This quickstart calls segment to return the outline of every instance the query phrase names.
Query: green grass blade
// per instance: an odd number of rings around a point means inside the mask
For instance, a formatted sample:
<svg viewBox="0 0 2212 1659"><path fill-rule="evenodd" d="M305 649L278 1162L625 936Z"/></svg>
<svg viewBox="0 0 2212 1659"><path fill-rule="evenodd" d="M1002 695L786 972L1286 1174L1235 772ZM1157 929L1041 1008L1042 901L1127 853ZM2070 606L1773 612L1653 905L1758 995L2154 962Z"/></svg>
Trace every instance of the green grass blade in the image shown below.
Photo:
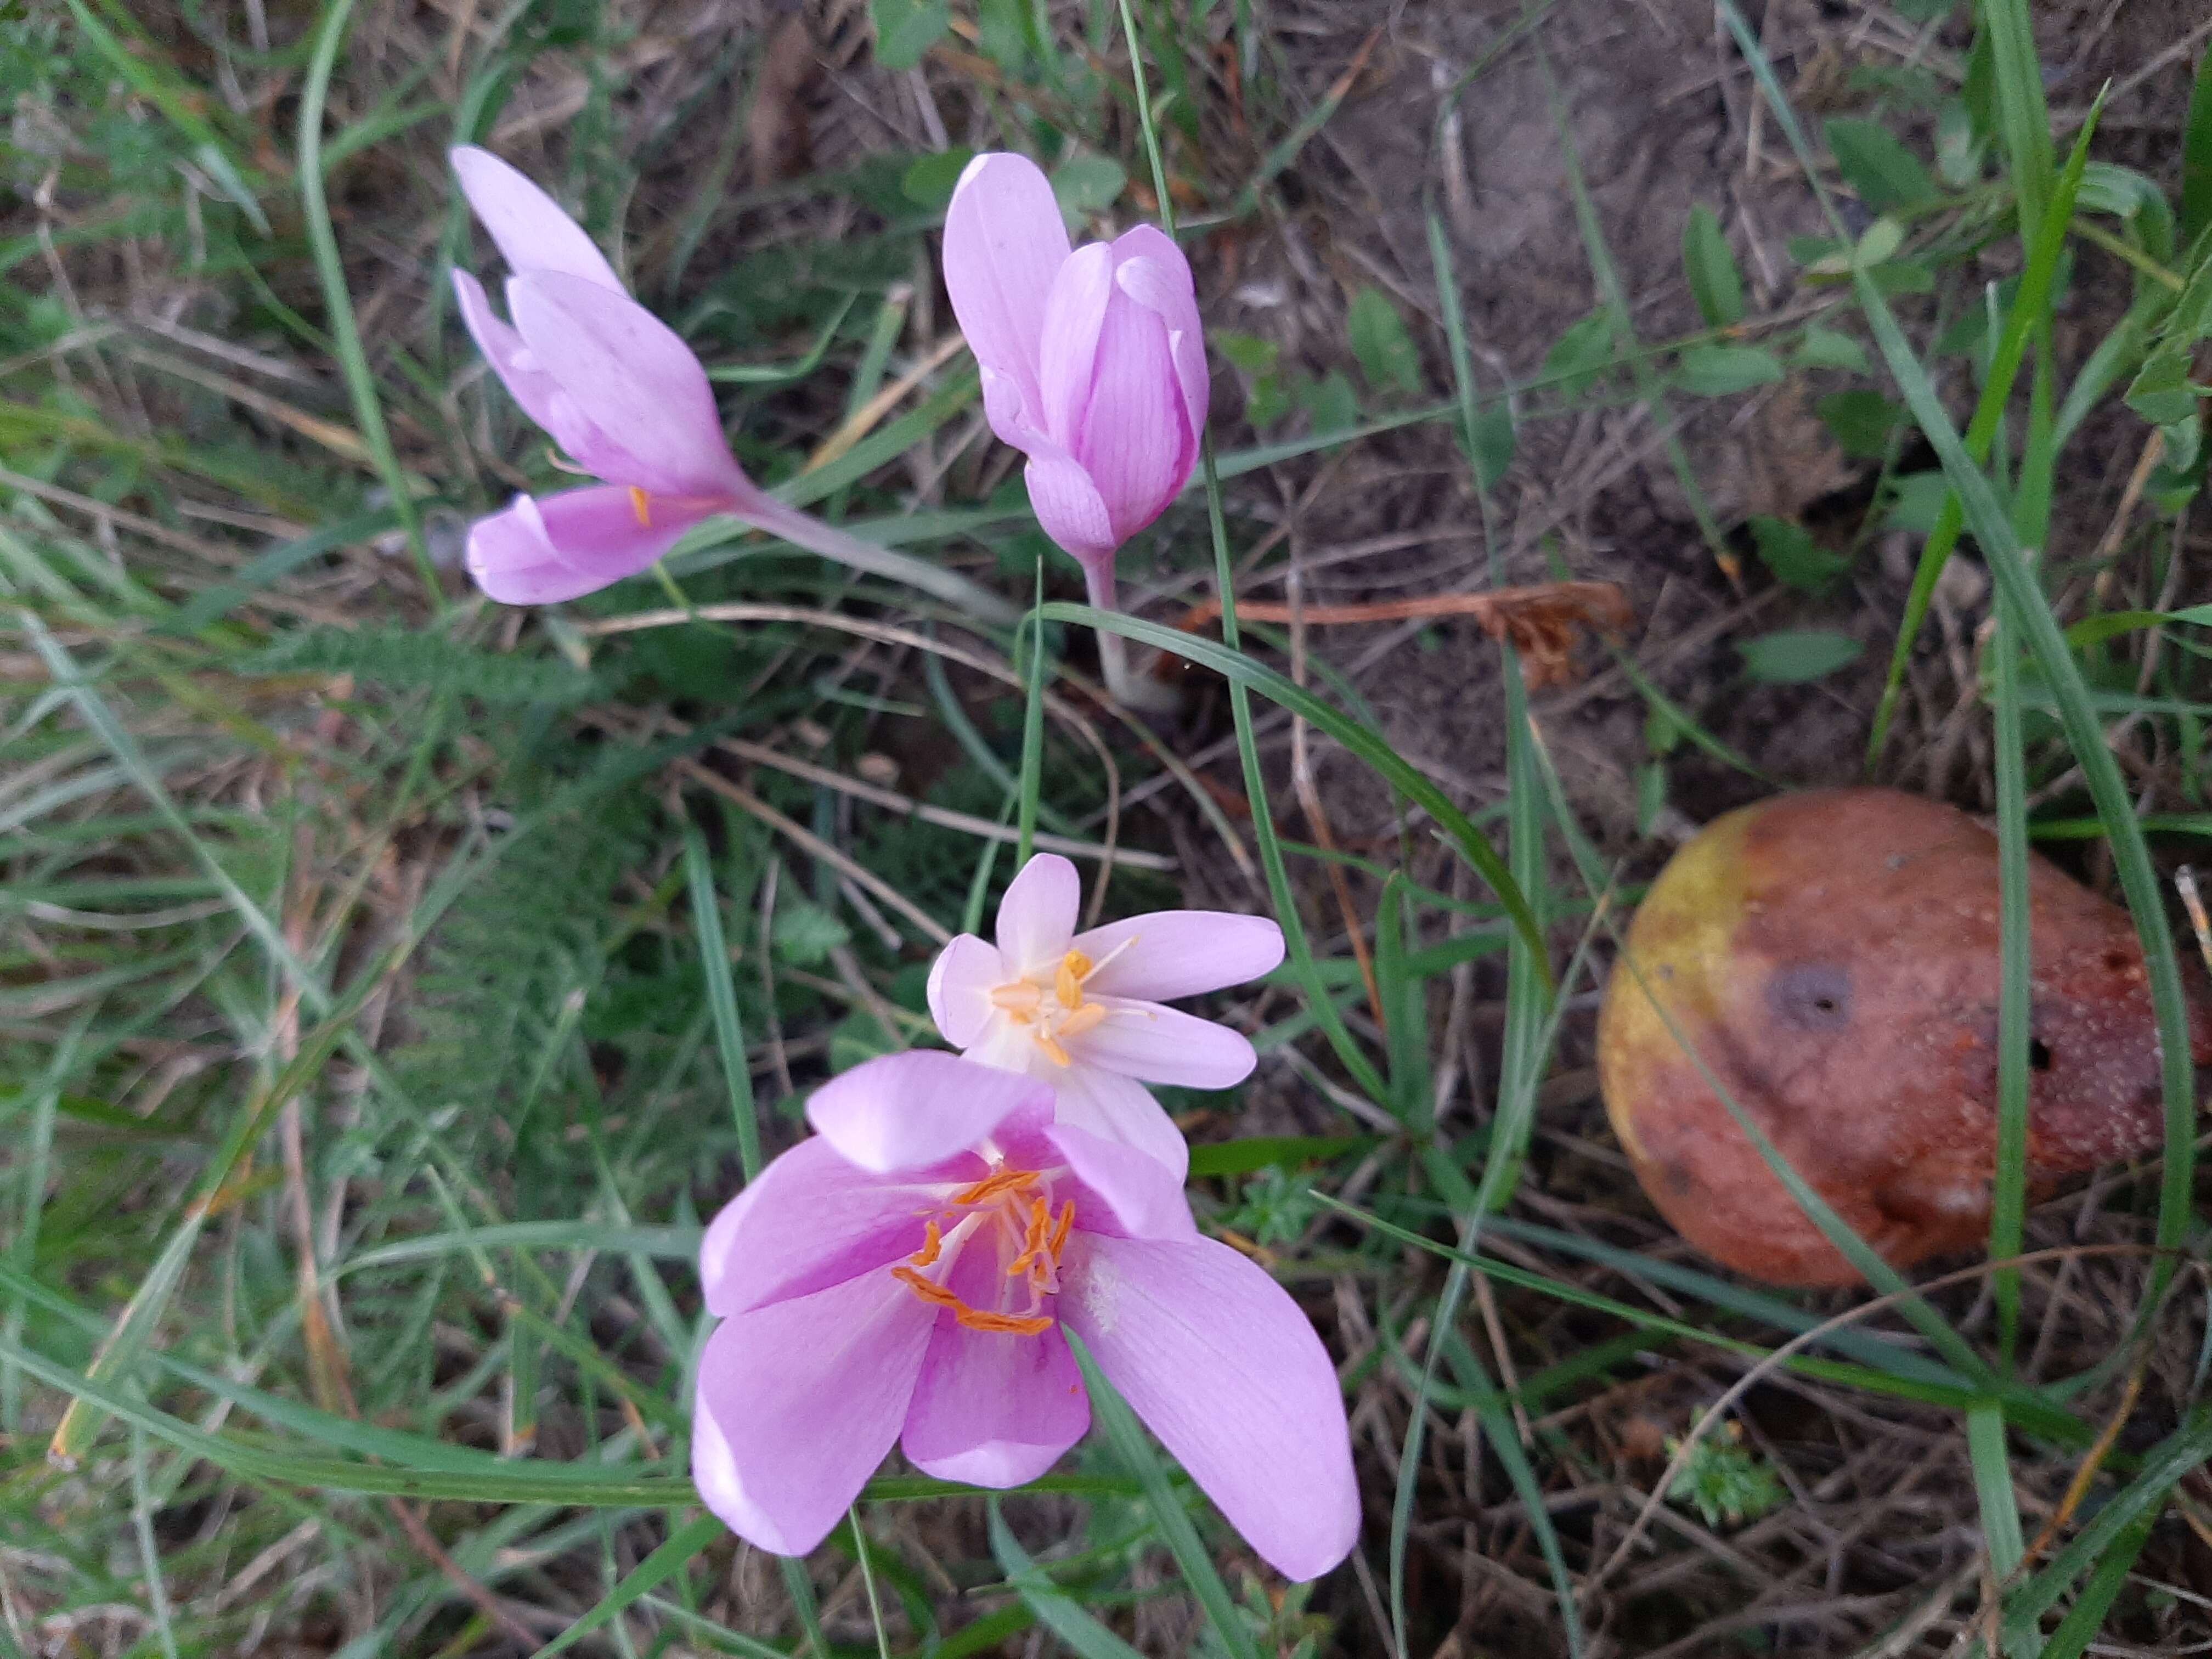
<svg viewBox="0 0 2212 1659"><path fill-rule="evenodd" d="M719 1519L710 1515L695 1518L652 1552L596 1605L537 1652L542 1656L556 1654L611 1623L634 1604L680 1571L726 1531Z"/></svg>
<svg viewBox="0 0 2212 1659"><path fill-rule="evenodd" d="M704 836L696 824L685 824L684 854L693 921L745 1181L749 1184L758 1176L762 1163L759 1128L740 1016L738 1008L710 854Z"/></svg>
<svg viewBox="0 0 2212 1659"><path fill-rule="evenodd" d="M999 1501L994 1496L988 1504L988 1529L992 1552L1018 1595L1039 1622L1082 1659L1142 1659L1137 1650L1115 1633L1055 1584L1023 1549L1006 1524Z"/></svg>

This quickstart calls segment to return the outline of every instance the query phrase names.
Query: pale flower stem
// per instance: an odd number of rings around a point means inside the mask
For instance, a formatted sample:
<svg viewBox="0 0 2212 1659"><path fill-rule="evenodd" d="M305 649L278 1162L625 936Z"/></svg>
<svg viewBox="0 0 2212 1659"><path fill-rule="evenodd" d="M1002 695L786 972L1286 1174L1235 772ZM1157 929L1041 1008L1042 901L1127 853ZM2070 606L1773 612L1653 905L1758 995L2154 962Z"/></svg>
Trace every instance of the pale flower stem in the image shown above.
<svg viewBox="0 0 2212 1659"><path fill-rule="evenodd" d="M1165 713L1179 708L1182 698L1175 689L1131 670L1125 637L1108 629L1095 630L1103 675L1108 693L1124 708L1135 711ZM1085 563L1089 601L1095 609L1111 611L1118 610L1111 561L1101 564Z"/></svg>
<svg viewBox="0 0 2212 1659"><path fill-rule="evenodd" d="M941 600L981 622L1008 627L1020 618L1021 611L1007 601L958 574L895 550L867 543L815 517L763 494L732 507L732 517L854 570L908 586Z"/></svg>

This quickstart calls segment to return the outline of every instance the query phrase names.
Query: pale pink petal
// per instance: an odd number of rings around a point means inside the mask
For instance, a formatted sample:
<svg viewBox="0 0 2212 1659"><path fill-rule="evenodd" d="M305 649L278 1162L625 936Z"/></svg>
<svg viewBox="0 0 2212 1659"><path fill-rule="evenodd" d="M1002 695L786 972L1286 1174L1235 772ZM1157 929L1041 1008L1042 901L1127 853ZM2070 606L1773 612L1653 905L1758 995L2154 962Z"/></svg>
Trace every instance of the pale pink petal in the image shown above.
<svg viewBox="0 0 2212 1659"><path fill-rule="evenodd" d="M452 274L459 313L475 343L504 386L533 422L550 431L560 389L538 363L518 333L495 313L483 287L472 275L457 269Z"/></svg>
<svg viewBox="0 0 2212 1659"><path fill-rule="evenodd" d="M1036 1042L1034 1027L1021 1025L1000 1014L988 1019L975 1041L963 1049L963 1057L975 1063L998 1069L1024 1074L1049 1085L1056 1081L1056 1070Z"/></svg>
<svg viewBox="0 0 2212 1659"><path fill-rule="evenodd" d="M963 172L947 210L942 267L957 321L979 365L1009 380L1033 421L1041 419L1038 371L1047 298L1058 270L1069 255L1069 241L1058 204L1042 173L1025 157L1003 152L976 155Z"/></svg>
<svg viewBox="0 0 2212 1659"><path fill-rule="evenodd" d="M1024 477L1032 508L1040 526L1055 544L1086 565L1111 561L1120 544L1113 518L1099 489L1082 465L1065 453L1041 453L1042 445L1030 450Z"/></svg>
<svg viewBox="0 0 2212 1659"><path fill-rule="evenodd" d="M1361 1516L1340 1389L1326 1351L1294 1300L1261 1268L1227 1246L1209 1240L1180 1243L1115 1238L1077 1233L1064 1258L1058 1314L1090 1349L1103 1372L1258 1553L1291 1580L1312 1579L1343 1560L1356 1539Z"/></svg>
<svg viewBox="0 0 2212 1659"><path fill-rule="evenodd" d="M562 272L621 294L622 284L599 249L544 191L507 162L480 148L465 146L454 148L448 155L468 202L514 271L545 270Z"/></svg>
<svg viewBox="0 0 2212 1659"><path fill-rule="evenodd" d="M650 525L640 523L634 498L628 489L605 485L576 489L539 499L519 495L507 510L478 520L470 530L465 553L468 573L488 596L503 604L550 604L579 597L649 568L694 526L713 514L713 506L677 507L657 501L649 506Z"/></svg>
<svg viewBox="0 0 2212 1659"><path fill-rule="evenodd" d="M807 1296L871 1270L883 1268L923 1247L925 1217L934 1206L927 1182L968 1182L989 1173L983 1160L964 1152L928 1170L892 1178L863 1170L840 1156L830 1141L817 1137L802 1142L778 1157L709 1223L702 1240L699 1265L708 1311L723 1317L774 1302Z"/></svg>
<svg viewBox="0 0 2212 1659"><path fill-rule="evenodd" d="M1195 453L1164 323L1157 315L1134 304L1116 289L1098 337L1089 402L1080 432L1070 434L1069 446L1107 507L1115 539L1123 541L1153 521L1186 483Z"/></svg>
<svg viewBox="0 0 2212 1659"><path fill-rule="evenodd" d="M1042 401L1039 420L1047 435L1060 447L1075 448L1092 392L1094 367L1115 280L1113 258L1106 245L1092 243L1078 250L1065 261L1054 280L1046 308L1039 375Z"/></svg>
<svg viewBox="0 0 2212 1659"><path fill-rule="evenodd" d="M750 1542L777 1554L805 1554L815 1547L842 1517L894 1443L905 1417L938 1311L885 1273L865 1275L808 1297L779 1302L729 1317L710 1337L701 1356L692 1429L692 1470L706 1506Z"/></svg>
<svg viewBox="0 0 2212 1659"><path fill-rule="evenodd" d="M1100 1136L1063 1119L1039 1132L1091 1200L1079 1204L1077 1224L1085 1231L1152 1239L1193 1239L1199 1236L1179 1171L1165 1161L1116 1139Z"/></svg>
<svg viewBox="0 0 2212 1659"><path fill-rule="evenodd" d="M1052 1067L1048 1079L1054 1088L1056 1121L1133 1151L1161 1165L1179 1189L1188 1169L1188 1147L1183 1135L1155 1097L1132 1077L1080 1060L1066 1068Z"/></svg>
<svg viewBox="0 0 2212 1659"><path fill-rule="evenodd" d="M963 1328L949 1310L940 1313L907 1416L901 1444L908 1458L927 1474L999 1490L1024 1484L1046 1472L1088 1427L1091 1410L1079 1371L1057 1325L1033 1337ZM963 1254L947 1285L972 1306L998 1309L1002 1305L995 1252L973 1249Z"/></svg>
<svg viewBox="0 0 2212 1659"><path fill-rule="evenodd" d="M1188 261L1171 238L1154 226L1144 225L1124 234L1112 244L1120 288L1136 303L1160 316L1166 327L1190 431L1195 436L1204 427L1210 398L1210 377L1206 370L1201 325Z"/></svg>
<svg viewBox="0 0 2212 1659"><path fill-rule="evenodd" d="M1018 975L1055 972L1070 946L1080 901L1080 879L1074 865L1062 855L1038 853L1018 872L1002 897L996 918L996 940L1006 967Z"/></svg>
<svg viewBox="0 0 2212 1659"><path fill-rule="evenodd" d="M514 325L537 361L613 450L602 454L572 452L577 461L608 480L672 495L727 496L745 490L747 483L731 456L709 383L695 354L671 328L626 296L564 274L535 273L511 280L507 291ZM547 422L556 436L570 441L563 422Z"/></svg>
<svg viewBox="0 0 2212 1659"><path fill-rule="evenodd" d="M975 1146L1025 1104L1048 1110L1048 1090L1028 1077L975 1064L940 1050L914 1050L866 1060L817 1089L806 1105L808 1121L845 1159L864 1170L883 1174L926 1169Z"/></svg>
<svg viewBox="0 0 2212 1659"><path fill-rule="evenodd" d="M1201 909L1158 912L1109 924L1078 935L1071 946L1099 966L1085 982L1091 994L1164 1002L1249 981L1273 970L1284 959L1285 947L1280 927L1266 918Z"/></svg>
<svg viewBox="0 0 2212 1659"><path fill-rule="evenodd" d="M980 1041L994 1011L990 1000L991 991L1014 977L1006 971L1000 951L986 941L972 934L961 934L950 942L933 962L927 985L927 1005L941 1035L955 1047L964 1049Z"/></svg>
<svg viewBox="0 0 2212 1659"><path fill-rule="evenodd" d="M1109 1012L1103 1022L1077 1036L1062 1037L1063 1045L1076 1060L1150 1082L1204 1089L1224 1089L1242 1082L1256 1066L1256 1055L1249 1040L1230 1028L1154 1003L1097 996Z"/></svg>

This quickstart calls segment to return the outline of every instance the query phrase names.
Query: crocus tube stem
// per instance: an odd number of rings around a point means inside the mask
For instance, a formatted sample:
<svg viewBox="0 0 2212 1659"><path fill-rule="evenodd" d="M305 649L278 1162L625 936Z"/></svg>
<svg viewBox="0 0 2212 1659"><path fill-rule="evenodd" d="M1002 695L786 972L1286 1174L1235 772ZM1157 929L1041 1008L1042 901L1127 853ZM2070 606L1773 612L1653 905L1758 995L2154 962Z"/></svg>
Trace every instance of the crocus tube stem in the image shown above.
<svg viewBox="0 0 2212 1659"><path fill-rule="evenodd" d="M1124 636L1106 628L1096 629L1102 672L1109 694L1121 706L1135 712L1170 713L1182 706L1177 690L1146 674L1132 672ZM1112 561L1085 561L1089 601L1095 609L1109 611L1118 610Z"/></svg>
<svg viewBox="0 0 2212 1659"><path fill-rule="evenodd" d="M958 574L896 550L866 542L823 520L764 495L735 510L734 515L757 528L864 574L878 576L922 591L982 622L1010 627L1023 613L1004 599Z"/></svg>

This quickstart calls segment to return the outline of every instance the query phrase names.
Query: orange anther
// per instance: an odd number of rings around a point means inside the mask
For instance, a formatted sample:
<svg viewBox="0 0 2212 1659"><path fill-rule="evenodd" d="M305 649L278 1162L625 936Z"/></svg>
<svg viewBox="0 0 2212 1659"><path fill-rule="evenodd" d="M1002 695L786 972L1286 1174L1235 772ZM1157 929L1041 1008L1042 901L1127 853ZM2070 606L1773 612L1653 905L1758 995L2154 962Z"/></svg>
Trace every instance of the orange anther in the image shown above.
<svg viewBox="0 0 2212 1659"><path fill-rule="evenodd" d="M926 1222L926 1238L923 1247L908 1259L915 1267L925 1267L933 1264L939 1259L942 1247L940 1231L938 1224L934 1219Z"/></svg>
<svg viewBox="0 0 2212 1659"><path fill-rule="evenodd" d="M1037 986L1026 981L1018 981L995 988L989 994L993 1006L1019 1021L1025 1021L1035 1014L1042 1000L1042 993Z"/></svg>
<svg viewBox="0 0 2212 1659"><path fill-rule="evenodd" d="M649 497L645 490L636 486L630 486L628 492L634 512L640 526L650 527Z"/></svg>
<svg viewBox="0 0 2212 1659"><path fill-rule="evenodd" d="M1038 1257L1044 1249L1049 1210L1047 1201L1042 1197L1032 1200L1030 1222L1024 1241L1024 1248L1007 1268L1007 1276L1015 1276Z"/></svg>
<svg viewBox="0 0 2212 1659"><path fill-rule="evenodd" d="M1035 1182L1036 1172L1008 1167L1000 1170L952 1195L950 1203L956 1206L974 1206Z"/></svg>
<svg viewBox="0 0 2212 1659"><path fill-rule="evenodd" d="M1041 1029L1036 1034L1036 1040L1038 1045L1053 1061L1060 1067L1066 1068L1072 1065L1072 1058L1051 1032Z"/></svg>
<svg viewBox="0 0 2212 1659"><path fill-rule="evenodd" d="M1070 1012L1060 1022L1057 1036L1061 1038L1078 1036L1093 1029L1104 1021L1109 1010L1099 1003L1087 1003Z"/></svg>
<svg viewBox="0 0 2212 1659"><path fill-rule="evenodd" d="M979 1310L963 1306L956 1313L956 1322L964 1328L982 1332L1022 1335L1025 1336L1039 1334L1051 1328L1054 1322L1051 1317L1043 1316L1027 1317Z"/></svg>
<svg viewBox="0 0 2212 1659"><path fill-rule="evenodd" d="M1064 1008L1072 1012L1076 1010L1083 1004L1081 981L1074 963L1081 959L1073 951L1062 960L1056 971L1054 980L1054 990L1057 999Z"/></svg>
<svg viewBox="0 0 2212 1659"><path fill-rule="evenodd" d="M1071 1199L1063 1206L1051 1236L1048 1249L1056 1265L1071 1231L1075 1214L1075 1204Z"/></svg>
<svg viewBox="0 0 2212 1659"><path fill-rule="evenodd" d="M908 1267L898 1266L891 1269L893 1275L905 1284L920 1299L935 1305L948 1307L964 1312L971 1311L959 1296L949 1289L929 1279Z"/></svg>

